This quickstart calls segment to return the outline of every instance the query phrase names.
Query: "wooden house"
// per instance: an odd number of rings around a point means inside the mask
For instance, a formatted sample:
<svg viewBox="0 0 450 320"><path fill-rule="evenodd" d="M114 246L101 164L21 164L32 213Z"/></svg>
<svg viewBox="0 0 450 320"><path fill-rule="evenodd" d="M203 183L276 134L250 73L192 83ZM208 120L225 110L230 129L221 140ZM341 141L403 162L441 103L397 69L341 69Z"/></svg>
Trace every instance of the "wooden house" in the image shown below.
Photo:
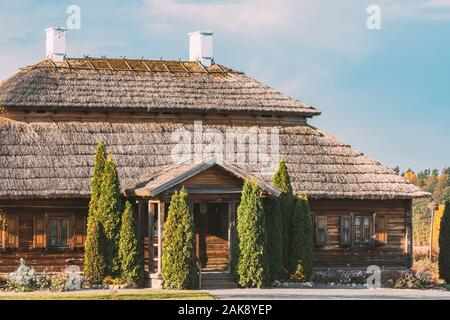
<svg viewBox="0 0 450 320"><path fill-rule="evenodd" d="M315 228L314 264L316 268L365 268L369 265L391 268L405 268L411 265L412 243L412 199L429 195L399 176L392 170L308 123L308 119L321 115L317 109L268 87L244 74L214 63L209 66L199 61L164 61L96 58L50 58L24 68L0 84L0 212L5 222L0 230L0 272L14 271L20 257L37 270L58 271L72 264L82 266L87 217L94 158L97 144L102 140L117 164L123 195L137 204L140 234L145 240L146 269L152 279L158 279L161 266L161 233L171 194L183 185L189 193L197 236L197 253L204 270L228 270L236 222L236 212L244 179L251 178L257 181L266 195L278 196L280 192L271 186L271 176L263 175L259 163L237 163L200 158L185 163L173 163L172 153L178 142L173 142L173 132L180 128L193 133L196 121L201 121L203 131L210 130L223 135L229 129L265 133L275 128L278 133L280 158L286 160L295 193L308 195ZM249 154L256 151L249 139L245 144Z"/></svg>

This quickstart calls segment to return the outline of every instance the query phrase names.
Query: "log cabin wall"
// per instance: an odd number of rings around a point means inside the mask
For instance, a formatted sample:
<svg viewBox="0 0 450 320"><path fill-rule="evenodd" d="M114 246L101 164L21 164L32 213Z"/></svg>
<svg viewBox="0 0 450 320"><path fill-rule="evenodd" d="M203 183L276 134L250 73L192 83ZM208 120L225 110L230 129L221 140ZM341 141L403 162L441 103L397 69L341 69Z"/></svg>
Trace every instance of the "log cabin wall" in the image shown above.
<svg viewBox="0 0 450 320"><path fill-rule="evenodd" d="M0 273L12 272L18 268L20 258L25 259L26 264L31 266L38 271L56 272L63 271L68 265L76 265L82 268L83 264L84 244L86 233L86 221L88 209L88 200L84 199L77 200L18 200L12 201L0 200L0 209L6 223L3 227L0 244Z"/></svg>
<svg viewBox="0 0 450 320"><path fill-rule="evenodd" d="M311 213L313 218L315 239L314 258L314 265L316 269L337 268L366 268L370 265L377 265L382 268L406 268L408 264L407 239L405 222L407 215L408 204L412 200L378 200L374 201L364 200L310 200ZM367 230L369 240L364 242L364 234ZM365 229L364 223L368 223Z"/></svg>

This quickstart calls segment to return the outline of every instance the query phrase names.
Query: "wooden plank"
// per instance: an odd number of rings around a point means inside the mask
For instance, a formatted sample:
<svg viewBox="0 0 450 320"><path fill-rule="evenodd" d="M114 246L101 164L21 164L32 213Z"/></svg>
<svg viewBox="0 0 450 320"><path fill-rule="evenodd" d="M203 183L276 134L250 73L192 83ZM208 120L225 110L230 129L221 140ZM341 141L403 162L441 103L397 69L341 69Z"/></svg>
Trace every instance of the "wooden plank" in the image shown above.
<svg viewBox="0 0 450 320"><path fill-rule="evenodd" d="M162 260L163 240L163 229L164 223L165 203L163 202L159 202L158 207L158 223L157 227L158 235L158 273L161 273L162 267Z"/></svg>
<svg viewBox="0 0 450 320"><path fill-rule="evenodd" d="M154 258L154 248L153 244L154 240L154 233L153 235L154 225L155 207L157 204L149 200L148 205L148 253L149 251L148 257L149 273L154 273L155 271Z"/></svg>

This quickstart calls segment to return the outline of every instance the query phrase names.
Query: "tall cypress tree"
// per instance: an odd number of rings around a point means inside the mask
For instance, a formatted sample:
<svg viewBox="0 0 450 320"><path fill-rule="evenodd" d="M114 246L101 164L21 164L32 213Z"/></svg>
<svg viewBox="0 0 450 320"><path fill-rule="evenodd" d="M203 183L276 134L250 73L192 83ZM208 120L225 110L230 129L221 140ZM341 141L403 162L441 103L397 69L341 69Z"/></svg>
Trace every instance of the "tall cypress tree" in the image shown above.
<svg viewBox="0 0 450 320"><path fill-rule="evenodd" d="M260 189L256 182L247 180L244 185L241 203L238 209L237 216L237 230L239 241L239 257L237 269L238 279L239 284L243 287L261 287L267 282L268 278L266 259L266 248L265 219L263 205L260 196Z"/></svg>
<svg viewBox="0 0 450 320"><path fill-rule="evenodd" d="M450 283L450 201L446 201L445 206L444 213L441 220L439 235L439 272L441 279L443 279L448 283Z"/></svg>
<svg viewBox="0 0 450 320"><path fill-rule="evenodd" d="M143 254L140 249L135 215L132 204L128 201L126 201L124 212L122 217L122 221L120 233L119 250L119 254L121 265L121 278L128 283L133 284L142 284L144 268L143 261Z"/></svg>
<svg viewBox="0 0 450 320"><path fill-rule="evenodd" d="M282 233L282 220L279 199L275 197L270 197L267 201L267 206L265 206L266 218L267 246L268 265L270 276L270 281L279 280L282 275L283 268L282 253L283 242Z"/></svg>
<svg viewBox="0 0 450 320"><path fill-rule="evenodd" d="M282 236L283 240L282 253L283 264L284 270L289 274L293 272L290 269L290 260L289 258L291 250L291 241L292 233L291 229L292 223L292 213L294 209L294 198L290 178L286 164L284 160L282 160L279 165L279 167L273 178L273 186L283 192L279 198L281 215L282 219Z"/></svg>
<svg viewBox="0 0 450 320"><path fill-rule="evenodd" d="M312 222L310 214L308 200L306 196L299 196L297 198L294 212L292 222L291 255L290 256L290 272L294 273L299 263L303 268L306 281L311 281L312 273L313 235L312 226Z"/></svg>
<svg viewBox="0 0 450 320"><path fill-rule="evenodd" d="M196 261L195 242L195 233L193 219L189 209L188 193L184 187L172 196L167 219L164 225L163 240L162 263L162 273L165 289L192 289L196 287L198 280Z"/></svg>
<svg viewBox="0 0 450 320"><path fill-rule="evenodd" d="M120 185L116 166L112 158L108 157L106 161L102 178L100 196L98 201L97 214L100 222L101 222L105 235L105 258L107 275L114 276L120 276L120 260L118 254L119 237L121 221L121 206Z"/></svg>
<svg viewBox="0 0 450 320"><path fill-rule="evenodd" d="M85 244L84 269L84 274L89 280L93 284L101 284L105 275L106 268L103 249L104 249L104 245L103 241L104 239L101 224L93 220L90 220L87 227L87 236Z"/></svg>
<svg viewBox="0 0 450 320"><path fill-rule="evenodd" d="M98 205L98 201L100 197L101 185L104 168L106 160L106 153L104 141L100 141L97 147L96 153L93 173L92 177L91 190L91 195L90 199L88 216L88 220L96 219L96 213Z"/></svg>

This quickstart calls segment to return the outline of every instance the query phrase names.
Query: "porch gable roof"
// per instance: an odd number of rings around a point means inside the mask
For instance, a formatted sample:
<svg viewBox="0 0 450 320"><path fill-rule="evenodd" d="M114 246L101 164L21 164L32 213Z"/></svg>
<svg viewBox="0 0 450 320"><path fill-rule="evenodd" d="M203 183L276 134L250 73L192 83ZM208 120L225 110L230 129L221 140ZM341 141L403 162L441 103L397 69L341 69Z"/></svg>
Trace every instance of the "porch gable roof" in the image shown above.
<svg viewBox="0 0 450 320"><path fill-rule="evenodd" d="M134 187L125 189L124 193L128 196L151 197L155 197L168 190L171 189L198 174L216 165L228 172L241 179L251 179L257 182L261 189L277 197L281 195L281 191L273 187L262 179L242 170L235 165L222 163L218 163L214 160L209 160L207 161L170 165L162 169L161 172L138 184Z"/></svg>

